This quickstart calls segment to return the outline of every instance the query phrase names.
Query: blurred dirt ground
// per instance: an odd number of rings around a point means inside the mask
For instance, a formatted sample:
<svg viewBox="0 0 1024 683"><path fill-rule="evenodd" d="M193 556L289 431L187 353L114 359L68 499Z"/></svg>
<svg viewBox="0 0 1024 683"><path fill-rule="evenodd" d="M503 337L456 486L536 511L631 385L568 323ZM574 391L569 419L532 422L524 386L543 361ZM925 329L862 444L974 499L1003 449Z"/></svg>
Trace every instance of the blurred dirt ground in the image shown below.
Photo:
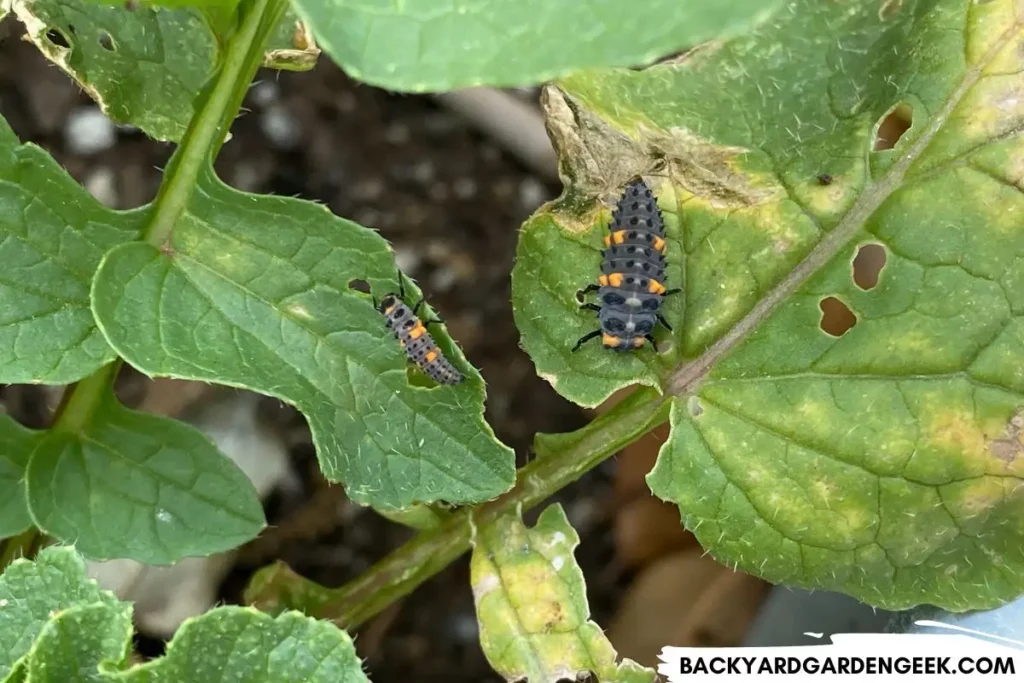
<svg viewBox="0 0 1024 683"><path fill-rule="evenodd" d="M319 200L337 214L376 229L394 245L401 269L417 280L472 363L479 367L488 385L487 420L524 463L535 432L565 432L584 426L588 417L538 378L528 357L519 348L511 311L509 281L519 224L560 188L542 182L501 148L429 98L395 95L350 81L324 57L315 72L260 74L216 166L222 178L239 189ZM625 653L649 663L661 644L733 644L738 642L763 595L763 584L715 565L680 527L677 510L651 498L643 483L664 434L651 435L557 496L583 540L576 554L586 577L593 616ZM116 208L130 208L151 201L172 146L151 141L135 130L113 129L95 116L95 107L65 75L18 38L19 26L9 19L0 25L0 112L20 137L44 147L99 199ZM299 488L274 494L266 501L270 531L242 550L219 590L220 601L237 602L252 570L279 558L309 578L333 587L351 579L410 536L407 530L346 502L340 487L327 485L320 477L303 418L290 409L266 398L260 406L261 416L282 434ZM357 646L375 683L406 681L498 681L480 652L465 557L402 603L365 627L357 636ZM129 370L119 381L124 401L176 416L201 408L207 392L182 385L152 385ZM7 410L30 426L45 426L49 400L39 388L13 387L2 393ZM162 642L142 636L137 648L144 657L161 653Z"/></svg>

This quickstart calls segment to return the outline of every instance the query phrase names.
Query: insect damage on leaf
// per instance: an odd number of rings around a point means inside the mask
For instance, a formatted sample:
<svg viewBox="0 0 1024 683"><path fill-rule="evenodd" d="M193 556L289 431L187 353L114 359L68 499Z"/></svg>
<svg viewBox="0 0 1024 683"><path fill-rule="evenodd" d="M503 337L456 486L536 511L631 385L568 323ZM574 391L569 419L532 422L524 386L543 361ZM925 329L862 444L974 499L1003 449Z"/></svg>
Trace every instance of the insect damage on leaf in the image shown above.
<svg viewBox="0 0 1024 683"><path fill-rule="evenodd" d="M1008 462L1014 461L1024 450L1024 413L1024 406L1016 410L1007 425L1006 432L1002 438L994 439L989 442L988 447L991 454Z"/></svg>

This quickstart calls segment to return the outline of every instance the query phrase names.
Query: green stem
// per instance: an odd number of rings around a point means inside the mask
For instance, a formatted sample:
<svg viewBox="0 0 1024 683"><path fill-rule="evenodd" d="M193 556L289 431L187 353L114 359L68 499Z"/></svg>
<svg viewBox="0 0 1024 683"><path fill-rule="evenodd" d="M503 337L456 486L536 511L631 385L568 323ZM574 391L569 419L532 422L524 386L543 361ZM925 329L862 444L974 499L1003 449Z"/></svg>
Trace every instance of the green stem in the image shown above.
<svg viewBox="0 0 1024 683"><path fill-rule="evenodd" d="M91 375L81 380L62 397L62 404L58 409L53 428L54 430L72 433L81 432L86 426L112 385L123 362L121 358L101 368Z"/></svg>
<svg viewBox="0 0 1024 683"><path fill-rule="evenodd" d="M287 0L244 0L239 6L239 26L227 43L221 66L214 78L197 100L195 114L186 133L167 168L150 219L142 234L143 240L168 250L174 227L185 210L201 174L215 156L236 116L254 75L262 62L264 47L271 32L286 8ZM82 380L65 393L53 428L67 432L79 432L85 427L116 376L122 362L118 359Z"/></svg>
<svg viewBox="0 0 1024 683"><path fill-rule="evenodd" d="M175 225L186 209L200 175L219 150L240 108L241 103L262 60L266 40L287 6L286 0L250 0L240 3L238 28L227 43L219 71L197 101L196 113L172 160L167 167L150 222L143 231L143 238L149 243L168 250Z"/></svg>
<svg viewBox="0 0 1024 683"><path fill-rule="evenodd" d="M471 546L470 514L477 525L488 524L520 507L525 511L542 502L668 418L669 401L651 389L638 391L584 428L574 433L538 439L539 457L520 470L517 485L502 497L477 507L460 509L439 527L422 532L351 582L337 589L326 589L298 575L281 563L263 569L254 577L246 592L246 600L264 610L299 609L318 618L330 619L343 628L354 629L441 571Z"/></svg>

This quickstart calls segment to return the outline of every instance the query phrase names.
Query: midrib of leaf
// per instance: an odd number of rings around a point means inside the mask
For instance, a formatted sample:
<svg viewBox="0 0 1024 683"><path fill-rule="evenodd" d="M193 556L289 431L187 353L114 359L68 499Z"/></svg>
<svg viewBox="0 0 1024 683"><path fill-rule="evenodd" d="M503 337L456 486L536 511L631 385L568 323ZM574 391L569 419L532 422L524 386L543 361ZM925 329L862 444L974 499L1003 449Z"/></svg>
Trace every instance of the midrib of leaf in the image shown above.
<svg viewBox="0 0 1024 683"><path fill-rule="evenodd" d="M667 385L668 394L686 395L697 389L716 363L731 351L751 333L807 280L836 255L863 227L866 221L900 185L908 169L928 146L967 92L975 85L985 68L1022 25L1019 20L1008 28L976 64L966 69L964 77L940 111L936 113L922 133L881 179L868 185L850 209L837 224L794 269L725 334L694 360L684 365L671 375ZM794 200L804 213L817 223L801 204Z"/></svg>

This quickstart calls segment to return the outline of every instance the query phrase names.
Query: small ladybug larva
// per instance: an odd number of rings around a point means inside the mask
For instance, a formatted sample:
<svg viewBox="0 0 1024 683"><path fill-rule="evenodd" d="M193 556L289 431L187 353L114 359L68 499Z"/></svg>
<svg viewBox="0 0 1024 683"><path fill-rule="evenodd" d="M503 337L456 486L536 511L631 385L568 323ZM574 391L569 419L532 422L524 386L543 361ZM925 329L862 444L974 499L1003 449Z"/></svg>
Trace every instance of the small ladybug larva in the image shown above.
<svg viewBox="0 0 1024 683"><path fill-rule="evenodd" d="M378 303L374 301L376 309L384 315L387 327L392 330L410 360L426 373L429 377L438 383L452 385L462 382L466 378L442 354L435 341L426 329L430 324L441 323L441 319L431 320L423 323L416 314L426 299L421 299L411 310L404 302L405 292L401 274L399 274L399 294L389 293Z"/></svg>
<svg viewBox="0 0 1024 683"><path fill-rule="evenodd" d="M576 351L589 340L601 336L604 347L622 352L639 348L649 341L657 353L657 347L651 330L659 322L671 331L671 327L658 311L663 297L678 293L680 289L666 290L664 283L666 243L662 216L650 189L641 178L636 178L627 185L613 212L609 235L605 236L599 285L590 285L579 294L597 291L599 304L585 303L579 308L597 311L600 328L579 339L572 351Z"/></svg>

